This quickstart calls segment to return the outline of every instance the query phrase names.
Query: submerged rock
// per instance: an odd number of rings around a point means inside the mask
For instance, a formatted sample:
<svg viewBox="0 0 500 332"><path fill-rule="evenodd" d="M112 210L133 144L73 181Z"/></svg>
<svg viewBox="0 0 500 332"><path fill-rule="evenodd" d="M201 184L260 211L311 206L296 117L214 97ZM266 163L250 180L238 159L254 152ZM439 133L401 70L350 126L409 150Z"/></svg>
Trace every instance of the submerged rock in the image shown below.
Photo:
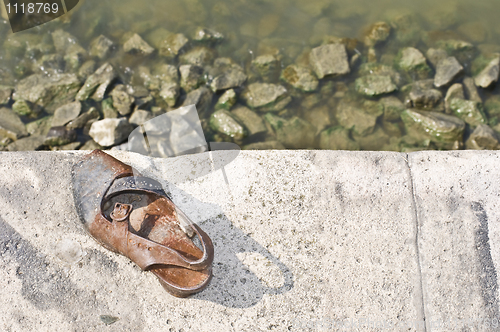
<svg viewBox="0 0 500 332"><path fill-rule="evenodd" d="M466 149L485 150L496 150L500 149L500 144L498 136L493 129L488 126L484 124L479 124L470 136L466 143Z"/></svg>
<svg viewBox="0 0 500 332"><path fill-rule="evenodd" d="M77 134L75 130L62 126L52 127L48 132L44 141L44 145L51 146L59 146L67 144L74 142L77 138Z"/></svg>
<svg viewBox="0 0 500 332"><path fill-rule="evenodd" d="M182 65L179 67L180 77L180 86L187 92L191 91L198 88L203 82L203 68L195 65Z"/></svg>
<svg viewBox="0 0 500 332"><path fill-rule="evenodd" d="M189 40L182 34L170 34L164 39L160 42L159 47L159 55L171 59L176 57L184 47L188 44Z"/></svg>
<svg viewBox="0 0 500 332"><path fill-rule="evenodd" d="M64 126L71 121L75 119L80 115L82 108L81 102L76 101L71 103L64 105L55 110L54 115L52 119L52 127Z"/></svg>
<svg viewBox="0 0 500 332"><path fill-rule="evenodd" d="M482 102L482 100L480 96L477 88L475 84L474 79L470 77L467 77L463 79L463 85L466 99L478 102Z"/></svg>
<svg viewBox="0 0 500 332"><path fill-rule="evenodd" d="M391 27L385 22L378 22L374 24L373 24L368 31L367 35L365 37L365 44L368 46L375 46L377 43L385 41L389 36L391 31Z"/></svg>
<svg viewBox="0 0 500 332"><path fill-rule="evenodd" d="M33 121L26 124L26 129L30 135L35 136L43 136L45 137L52 126L52 116L47 116L37 120Z"/></svg>
<svg viewBox="0 0 500 332"><path fill-rule="evenodd" d="M226 91L219 97L219 98L215 106L215 109L224 109L229 110L235 105L237 100L237 96L235 91L234 89L230 89Z"/></svg>
<svg viewBox="0 0 500 332"><path fill-rule="evenodd" d="M9 109L4 107L0 108L0 136L9 138L15 141L16 140L23 137L29 135L24 124L21 120L19 116Z"/></svg>
<svg viewBox="0 0 500 332"><path fill-rule="evenodd" d="M199 114L202 114L207 111L211 104L213 95L212 91L207 88L203 86L199 88L188 93L182 105L182 106L195 105Z"/></svg>
<svg viewBox="0 0 500 332"><path fill-rule="evenodd" d="M243 97L248 105L252 108L256 108L267 107L275 111L283 109L287 105L280 105L279 101L288 99L287 91L285 87L276 84L260 83L253 83L248 86L246 91L243 93ZM273 103L275 107L273 109Z"/></svg>
<svg viewBox="0 0 500 332"><path fill-rule="evenodd" d="M403 79L401 75L395 70L389 66L377 63L363 63L359 69L359 76L375 75L384 76L388 76L392 79L393 83L400 87L403 83Z"/></svg>
<svg viewBox="0 0 500 332"><path fill-rule="evenodd" d="M163 81L161 84L160 92L159 93L160 97L164 100L169 107L174 107L180 94L180 88L178 83L170 81Z"/></svg>
<svg viewBox="0 0 500 332"><path fill-rule="evenodd" d="M320 149L337 150L359 150L360 148L358 143L351 139L349 130L339 126L327 129L320 133L319 144Z"/></svg>
<svg viewBox="0 0 500 332"><path fill-rule="evenodd" d="M295 88L301 90L305 92L311 92L316 90L319 84L318 80L308 68L302 66L296 65L290 65L283 70L280 78Z"/></svg>
<svg viewBox="0 0 500 332"><path fill-rule="evenodd" d="M315 139L316 135L316 129L313 125L306 121L300 118L295 116L289 120L284 122L281 127L275 129L277 139L286 147L292 149L310 149L314 148Z"/></svg>
<svg viewBox="0 0 500 332"><path fill-rule="evenodd" d="M114 69L109 63L106 63L96 70L96 72L88 77L83 86L78 92L75 99L79 101L83 101L87 99L92 96L94 100L98 101L102 100L106 91L108 87L111 83L117 76L117 75Z"/></svg>
<svg viewBox="0 0 500 332"><path fill-rule="evenodd" d="M485 117L482 103L455 98L450 100L450 108L453 113L454 114L472 126L477 126L486 123L486 117Z"/></svg>
<svg viewBox="0 0 500 332"><path fill-rule="evenodd" d="M447 149L459 149L463 144L463 136L465 128L465 122L458 118L457 117L436 112L418 111L407 109L401 115L401 117L408 133L413 136L422 140L429 139L436 144L438 148Z"/></svg>
<svg viewBox="0 0 500 332"><path fill-rule="evenodd" d="M384 106L384 121L396 121L400 119L400 114L407 108L405 108L403 103L396 97L392 96L387 96L389 97L384 97L380 99L380 104Z"/></svg>
<svg viewBox="0 0 500 332"><path fill-rule="evenodd" d="M448 57L448 53L445 50L441 49L429 48L427 52L426 51L426 56L430 63L436 68L439 62L444 59Z"/></svg>
<svg viewBox="0 0 500 332"><path fill-rule="evenodd" d="M497 54L486 66L479 74L475 76L474 81L477 86L484 88L488 87L493 83L498 81L500 68L500 54Z"/></svg>
<svg viewBox="0 0 500 332"><path fill-rule="evenodd" d="M8 145L7 148L8 151L34 151L38 150L44 146L45 138L44 136L38 135L33 135L35 136L31 136L23 138L22 138Z"/></svg>
<svg viewBox="0 0 500 332"><path fill-rule="evenodd" d="M101 117L98 111L95 107L91 107L88 111L82 114L75 119L70 122L66 125L69 128L75 128L73 129L79 128L83 128L89 121L93 120L97 120Z"/></svg>
<svg viewBox="0 0 500 332"><path fill-rule="evenodd" d="M240 140L246 137L248 133L245 127L239 123L231 113L225 110L218 110L211 115L209 123L211 128L215 131L233 138L236 140Z"/></svg>
<svg viewBox="0 0 500 332"><path fill-rule="evenodd" d="M310 64L318 77L320 79L330 75L344 75L350 72L349 64L345 45L341 44L327 44L315 48L310 52L309 59Z"/></svg>
<svg viewBox="0 0 500 332"><path fill-rule="evenodd" d="M248 135L253 135L265 132L268 130L264 123L262 118L258 114L243 106L239 106L231 111L231 114L245 127L248 131Z"/></svg>
<svg viewBox="0 0 500 332"><path fill-rule="evenodd" d="M263 142L252 143L243 147L243 150L284 150L285 148L283 144L281 142L277 141L265 141Z"/></svg>
<svg viewBox="0 0 500 332"><path fill-rule="evenodd" d="M18 100L14 102L12 106L12 110L19 115L28 117L35 118L42 112L42 108L40 106L24 100Z"/></svg>
<svg viewBox="0 0 500 332"><path fill-rule="evenodd" d="M211 29L198 27L200 28L197 28L194 34L193 39L194 41L203 42L213 43L222 41L224 39L224 35L221 33Z"/></svg>
<svg viewBox="0 0 500 332"><path fill-rule="evenodd" d="M112 41L103 35L100 35L91 42L90 47L90 51L89 53L91 56L95 56L101 59L103 59L107 57L111 54L114 45Z"/></svg>
<svg viewBox="0 0 500 332"><path fill-rule="evenodd" d="M355 79L355 88L357 92L363 95L371 97L378 96L383 94L387 94L393 92L397 90L397 86L393 83L391 78L389 76L373 75L369 75Z"/></svg>
<svg viewBox="0 0 500 332"><path fill-rule="evenodd" d="M436 69L436 74L434 80L434 85L439 88L447 85L451 83L459 74L463 72L463 68L455 57L447 57L438 62Z"/></svg>
<svg viewBox="0 0 500 332"><path fill-rule="evenodd" d="M126 90L127 90L125 86L120 84L121 85L116 85L113 89L110 94L112 98L113 103L113 107L118 111L118 113L124 116L130 114L132 105L134 101L134 98L128 94Z"/></svg>
<svg viewBox="0 0 500 332"><path fill-rule="evenodd" d="M214 60L215 56L215 51L209 48L202 46L200 47L196 47L181 55L180 57L181 63L196 65L202 67L210 64Z"/></svg>
<svg viewBox="0 0 500 332"><path fill-rule="evenodd" d="M422 53L417 49L412 47L408 47L401 50L396 57L395 62L396 66L402 70L406 72L415 79L423 79L428 77L432 71L430 67L427 64L426 59Z"/></svg>
<svg viewBox="0 0 500 332"><path fill-rule="evenodd" d="M5 86L0 85L0 105L5 104L7 104L10 100L13 90L11 87Z"/></svg>
<svg viewBox="0 0 500 332"><path fill-rule="evenodd" d="M215 78L212 81L210 85L211 89L215 92L223 91L223 90L240 87L247 79L247 76L244 71L242 67L238 65L233 63L231 59L225 58L220 58L215 61L213 70Z"/></svg>
<svg viewBox="0 0 500 332"><path fill-rule="evenodd" d="M269 79L273 76L276 75L279 70L279 62L278 58L274 55L270 54L262 55L256 57L252 62L252 67L259 75L265 79Z"/></svg>
<svg viewBox="0 0 500 332"><path fill-rule="evenodd" d="M351 129L356 133L363 136L372 133L376 125L378 119L383 113L383 106L371 101L365 101L361 106L341 101L337 107L336 118L339 124L347 129Z"/></svg>
<svg viewBox="0 0 500 332"><path fill-rule="evenodd" d="M450 106L450 101L455 98L461 99L465 99L464 94L464 90L462 84L458 83L454 84L449 88L445 97L445 107L446 113L450 113L452 112Z"/></svg>
<svg viewBox="0 0 500 332"><path fill-rule="evenodd" d="M106 119L97 121L93 123L90 129L89 134L98 144L104 147L109 147L120 143L127 139L129 134L133 131L133 126L124 118L120 118L118 119Z"/></svg>
<svg viewBox="0 0 500 332"><path fill-rule="evenodd" d="M441 91L432 88L434 83L434 80L421 80L409 85L404 87L402 91L409 91L407 99L409 106L421 109L437 109L441 111L444 110L444 106L441 104L442 100L442 95Z"/></svg>
<svg viewBox="0 0 500 332"><path fill-rule="evenodd" d="M79 80L75 74L61 74L55 73L51 75L34 74L23 79L17 84L13 97L14 100L25 100L41 106L49 113L53 113L58 107L73 101L81 85Z"/></svg>
<svg viewBox="0 0 500 332"><path fill-rule="evenodd" d="M140 53L145 55L149 55L154 52L154 48L152 47L145 41L136 33L137 34L134 34L124 43L123 48L124 52L129 53Z"/></svg>

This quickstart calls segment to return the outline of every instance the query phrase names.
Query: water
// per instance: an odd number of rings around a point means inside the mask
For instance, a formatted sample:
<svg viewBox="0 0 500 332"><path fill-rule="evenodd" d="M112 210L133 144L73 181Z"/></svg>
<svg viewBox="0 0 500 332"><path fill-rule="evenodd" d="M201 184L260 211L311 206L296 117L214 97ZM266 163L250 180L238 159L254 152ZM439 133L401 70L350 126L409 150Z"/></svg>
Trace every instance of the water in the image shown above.
<svg viewBox="0 0 500 332"><path fill-rule="evenodd" d="M497 23L500 10L500 2L492 0L473 1L397 0L234 0L154 0L147 1L117 0L99 1L93 0L81 0L79 5L67 16L13 36L6 24L0 25L0 36L3 40L35 34L43 38L56 29L61 28L75 35L83 47L87 49L92 39L103 33L118 44L125 33L132 31L143 35L159 27L191 37L195 29L200 26L214 29L224 34L224 42L215 47L219 56L231 58L248 70L252 59L261 54L277 52L281 54L283 67L299 61L314 47L319 46L326 36L357 38L361 41L366 30L371 24L380 21L390 22L402 15L410 14L423 31L447 31L456 37L470 42L477 46L487 44L500 45L500 27ZM323 80L316 94L318 98L315 107L324 106L329 108L327 117L332 118L324 127L335 126L335 106L330 100L332 95L338 91L338 84L331 89L331 83L345 82L348 89L357 75L354 73L348 77ZM0 76L2 83L14 85L17 80L24 76L22 71L16 74L14 68L24 61L23 56L10 53L0 48ZM158 58L138 60L119 54L113 61L120 64L122 72L126 73L133 84L138 82L135 72L140 65L151 66ZM307 98L312 99L310 95L294 94L294 99L280 115L287 120L295 115L308 120ZM378 48L378 60L385 54L393 55L401 45L393 42ZM390 147L386 141L383 145L371 144L368 148L361 145L361 149L401 149L401 144ZM239 143L244 144L275 139L270 135L253 138ZM401 133L387 134L399 138L405 135L403 125L398 123ZM421 41L416 46L424 53L430 47ZM496 88L482 93L485 98L498 93ZM320 147L317 142L307 147L314 148ZM360 47L359 51L365 56L367 50ZM216 134L215 139L229 139ZM206 132L209 137L214 133Z"/></svg>

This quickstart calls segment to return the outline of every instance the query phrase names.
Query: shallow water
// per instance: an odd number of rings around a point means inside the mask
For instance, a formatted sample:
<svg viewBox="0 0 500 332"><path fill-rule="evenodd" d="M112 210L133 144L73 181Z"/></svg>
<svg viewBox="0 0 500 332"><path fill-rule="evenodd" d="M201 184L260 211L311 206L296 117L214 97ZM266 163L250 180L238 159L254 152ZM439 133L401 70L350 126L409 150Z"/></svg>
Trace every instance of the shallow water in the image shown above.
<svg viewBox="0 0 500 332"><path fill-rule="evenodd" d="M459 1L409 0L225 0L153 0L146 1L118 0L97 1L93 0L81 0L79 5L67 15L62 18L24 32L16 33L17 37L27 34L37 34L43 37L58 28L62 28L76 36L83 47L87 48L91 40L103 33L118 44L122 36L129 31L144 34L159 27L191 37L195 28L201 26L215 29L225 35L224 42L216 46L218 56L230 57L245 68L249 67L250 61L259 55L279 51L283 58L282 67L298 61L314 47L319 46L326 36L347 37L363 40L364 31L372 24L379 21L390 22L402 15L411 14L422 31L453 31L453 36L470 42L477 46L484 44L500 45L500 26L497 22L500 11L500 3L496 0L463 0ZM139 65L149 65L158 60L150 58L138 61L124 56L116 61L122 65L121 71L132 82L138 83L133 74ZM281 116L288 118L297 115L307 119L308 110L303 101L307 96L299 93ZM3 47L0 51L0 73L11 72L22 58L8 54ZM322 103L328 105L329 94L334 94L335 90L321 89L328 81L352 83L353 77L348 77L322 80L318 93ZM379 58L387 53L394 55L400 45L389 43L379 48ZM0 27L0 35L3 40L13 37L7 25L3 23ZM22 75L3 75L6 84L14 84ZM388 149L387 142L378 146L373 144L362 149ZM429 46L419 42L416 46L425 54ZM487 96L498 93L495 88L481 93ZM272 140L268 137L258 137L253 141ZM335 125L334 119L326 127ZM252 139L241 144L253 143ZM335 117L331 109L329 117ZM319 148L317 144L308 148Z"/></svg>

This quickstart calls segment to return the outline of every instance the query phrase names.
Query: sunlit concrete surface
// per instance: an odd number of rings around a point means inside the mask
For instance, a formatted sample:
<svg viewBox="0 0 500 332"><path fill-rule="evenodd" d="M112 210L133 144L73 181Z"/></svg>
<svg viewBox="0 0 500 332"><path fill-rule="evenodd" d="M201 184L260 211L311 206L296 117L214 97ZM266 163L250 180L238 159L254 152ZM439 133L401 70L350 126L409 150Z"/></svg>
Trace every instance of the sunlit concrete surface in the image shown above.
<svg viewBox="0 0 500 332"><path fill-rule="evenodd" d="M155 159L116 150L113 155L163 183L179 207L208 233L215 245L214 278L206 290L187 299L175 298L166 292L151 273L144 272L126 258L104 249L87 234L78 220L72 196L70 174L71 166L85 153L77 152L0 152L0 331L268 331L491 331L500 325L499 319L497 270L500 263L499 191L500 183L500 154L495 152L422 152L412 153L324 151L244 151L216 152L166 159Z"/></svg>

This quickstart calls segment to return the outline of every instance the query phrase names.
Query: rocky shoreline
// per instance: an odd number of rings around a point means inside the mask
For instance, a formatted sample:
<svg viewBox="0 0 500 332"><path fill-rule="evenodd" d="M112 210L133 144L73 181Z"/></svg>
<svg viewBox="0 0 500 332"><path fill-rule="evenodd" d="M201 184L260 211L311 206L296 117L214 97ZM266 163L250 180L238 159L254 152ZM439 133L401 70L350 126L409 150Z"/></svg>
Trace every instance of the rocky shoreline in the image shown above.
<svg viewBox="0 0 500 332"><path fill-rule="evenodd" d="M0 72L0 151L101 149L120 148L134 128L155 117L182 106L196 104L207 141L227 141L236 143L245 149L329 149L410 151L432 149L499 149L500 97L495 91L500 69L500 46L470 42L449 31L425 31L407 14L390 21L375 23L366 29L362 39L326 36L313 47L305 47L293 60L276 47L267 47L247 61L218 56L218 49L225 44L224 32L199 27L189 36L159 28L147 29L144 33L125 32L118 38L99 34L86 48L69 32L57 28L45 37L27 33L10 35L3 45L7 57L18 59L14 70ZM123 58L130 66L117 61Z"/></svg>

